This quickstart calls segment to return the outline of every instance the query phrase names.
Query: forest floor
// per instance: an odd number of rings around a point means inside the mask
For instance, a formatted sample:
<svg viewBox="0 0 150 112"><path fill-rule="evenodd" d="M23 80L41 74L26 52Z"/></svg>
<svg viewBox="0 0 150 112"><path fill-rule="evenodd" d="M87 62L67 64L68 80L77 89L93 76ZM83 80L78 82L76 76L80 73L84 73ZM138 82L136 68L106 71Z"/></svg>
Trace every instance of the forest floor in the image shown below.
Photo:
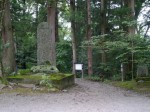
<svg viewBox="0 0 150 112"><path fill-rule="evenodd" d="M117 87L114 87L110 85L104 83L98 82L94 82L80 79L76 79L76 85L72 87L65 90L59 92L43 93L32 93L32 94L27 92L25 93L14 92L8 93L1 93L0 96L0 112L150 112L150 96L142 95L135 93L131 91L121 89Z"/></svg>

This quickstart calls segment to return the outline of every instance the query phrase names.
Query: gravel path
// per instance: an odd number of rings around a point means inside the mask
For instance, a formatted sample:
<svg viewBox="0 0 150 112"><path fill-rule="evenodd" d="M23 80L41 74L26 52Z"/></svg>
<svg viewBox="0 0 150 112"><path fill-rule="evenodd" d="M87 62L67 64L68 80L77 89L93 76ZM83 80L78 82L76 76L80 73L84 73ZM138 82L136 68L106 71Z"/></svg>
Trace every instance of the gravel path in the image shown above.
<svg viewBox="0 0 150 112"><path fill-rule="evenodd" d="M76 80L77 86L74 87L64 92L54 93L43 94L27 95L18 95L17 93L5 94L0 94L0 112L150 112L150 98L145 96L139 95L135 93L128 91L127 91L114 87L101 83L92 82L79 79Z"/></svg>

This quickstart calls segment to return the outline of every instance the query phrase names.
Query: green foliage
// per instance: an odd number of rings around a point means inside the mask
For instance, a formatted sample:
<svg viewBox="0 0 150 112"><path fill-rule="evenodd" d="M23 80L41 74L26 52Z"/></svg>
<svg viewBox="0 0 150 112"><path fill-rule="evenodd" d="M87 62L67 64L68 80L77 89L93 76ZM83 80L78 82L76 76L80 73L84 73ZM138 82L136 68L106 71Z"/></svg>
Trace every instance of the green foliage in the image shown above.
<svg viewBox="0 0 150 112"><path fill-rule="evenodd" d="M40 85L43 85L49 87L47 88L52 88L53 87L51 83L50 82L49 76L43 75L42 78L41 82L40 80Z"/></svg>
<svg viewBox="0 0 150 112"><path fill-rule="evenodd" d="M142 82L146 81L150 81L150 77L138 77L134 80L136 80L136 82L140 81L144 81Z"/></svg>
<svg viewBox="0 0 150 112"><path fill-rule="evenodd" d="M121 79L121 74L114 74L111 79L111 80L116 81L120 81Z"/></svg>
<svg viewBox="0 0 150 112"><path fill-rule="evenodd" d="M29 75L31 72L31 70L29 69L19 69L17 73L17 75Z"/></svg>
<svg viewBox="0 0 150 112"><path fill-rule="evenodd" d="M127 81L125 82L114 82L113 84L116 86L126 89L133 90L136 86L136 82L134 81Z"/></svg>
<svg viewBox="0 0 150 112"><path fill-rule="evenodd" d="M110 72L111 70L111 66L110 66L106 63L101 63L99 67L101 69L105 72Z"/></svg>
<svg viewBox="0 0 150 112"><path fill-rule="evenodd" d="M35 52L36 46L36 40L34 36L34 34L28 33L27 33L26 37L23 39L21 43L18 43L18 50L17 55L18 67L21 68L27 68L29 66L35 65L36 61L36 50ZM29 65L30 64L32 65Z"/></svg>
<svg viewBox="0 0 150 112"><path fill-rule="evenodd" d="M69 2L65 0L63 1L58 1L57 7L59 20L58 26L59 32L59 38L60 42L57 43L57 49L56 47L57 55L57 65L58 69L62 72L71 72L72 66L72 50L70 33L70 29L66 27L69 26L67 22L73 19L75 20L75 26L76 30L75 30L77 53L77 61L84 63L85 73L87 70L87 47L89 44L92 45L93 51L93 62L94 74L98 74L101 72L107 74L112 77L114 75L115 79L117 79L115 74L120 74L120 63L130 63L133 61L135 65L138 63L145 63L150 66L150 40L144 38L140 36L135 36L135 39L131 38L127 33L128 26L136 26L136 21L132 19L129 15L131 9L123 5L119 0L108 1L106 4L107 9L105 9L106 14L106 30L105 35L101 35L101 22L103 18L101 18L102 14L100 12L101 8L99 0L95 0L91 1L91 9L92 25L91 23L92 31L92 41L83 43L82 42L86 37L86 30L88 26L86 25L87 19L86 0L78 0L74 2L76 2L75 13L70 12ZM40 22L47 21L47 14L46 1L40 0L26 0L25 2L16 0L11 0L11 8L13 27L14 35L16 43L17 52L16 52L18 68L30 68L34 65L36 65L36 32L37 26ZM144 2L149 2L144 0L137 0L135 7L135 14L137 18ZM108 62L104 64L101 64L101 55L102 51L106 53L106 57ZM148 19L145 15L146 20L143 24L142 27L149 24ZM134 53L134 60L131 60L131 54ZM54 0L49 0L50 3L54 2ZM133 41L134 46L131 45ZM148 15L148 13L145 14Z"/></svg>
<svg viewBox="0 0 150 112"><path fill-rule="evenodd" d="M99 76L90 76L92 77L88 77L87 79L93 81L102 81Z"/></svg>
<svg viewBox="0 0 150 112"><path fill-rule="evenodd" d="M57 54L56 55L57 59L56 57L57 61L57 65L58 69L62 72L71 72L72 60L72 53L71 42L65 40L63 41L62 41L58 43L57 42L56 50Z"/></svg>
<svg viewBox="0 0 150 112"><path fill-rule="evenodd" d="M8 81L6 78L7 77L0 77L0 85L1 83L7 85L8 85L9 82Z"/></svg>
<svg viewBox="0 0 150 112"><path fill-rule="evenodd" d="M36 40L35 36L36 30L35 21L33 17L33 9L31 11L31 7L33 8L33 1L31 1L29 0L24 2L20 1L12 0L11 3L12 22L14 34L16 45L17 52L16 53L16 57L18 68L25 69L34 65L35 65L36 61Z"/></svg>
<svg viewBox="0 0 150 112"><path fill-rule="evenodd" d="M35 73L46 73L47 74L58 73L59 71L55 66L47 65L39 65L37 66L33 66L31 69L32 72Z"/></svg>

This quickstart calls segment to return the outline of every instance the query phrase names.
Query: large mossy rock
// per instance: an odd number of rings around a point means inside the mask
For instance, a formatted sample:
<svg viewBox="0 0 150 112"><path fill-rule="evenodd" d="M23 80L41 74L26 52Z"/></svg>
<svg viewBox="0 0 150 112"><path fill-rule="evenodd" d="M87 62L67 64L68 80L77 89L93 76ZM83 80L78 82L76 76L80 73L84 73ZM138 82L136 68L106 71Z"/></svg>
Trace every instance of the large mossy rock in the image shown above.
<svg viewBox="0 0 150 112"><path fill-rule="evenodd" d="M54 66L48 65L48 64L46 65L42 65L34 66L30 69L32 70L19 70L18 74L16 75L8 76L7 79L8 81L16 83L20 84L18 83L30 84L41 85L42 87L41 82L47 83L45 84L47 85L53 85L51 86L59 89L63 89L74 84L75 83L74 79L74 75L70 74L67 74L59 73L59 70Z"/></svg>
<svg viewBox="0 0 150 112"><path fill-rule="evenodd" d="M53 77L50 78L51 80L52 85L57 88L59 89L63 89L70 86L74 85L75 81L74 79L74 75L70 74L65 74L63 77L59 78L54 78L56 77L52 78Z"/></svg>
<svg viewBox="0 0 150 112"><path fill-rule="evenodd" d="M47 74L58 73L59 71L55 66L47 65L39 65L37 66L33 66L31 69L32 72L35 73L46 73Z"/></svg>
<svg viewBox="0 0 150 112"><path fill-rule="evenodd" d="M54 87L58 88L59 89L63 89L74 84L75 83L74 80L74 75L70 74L63 74L57 73L59 74L52 74L48 76L47 75L50 84ZM22 75L14 76L8 76L7 79L8 81L18 83L33 84L40 84L40 81L43 80L42 77L43 75L39 73L38 74L30 75L26 75L20 76Z"/></svg>

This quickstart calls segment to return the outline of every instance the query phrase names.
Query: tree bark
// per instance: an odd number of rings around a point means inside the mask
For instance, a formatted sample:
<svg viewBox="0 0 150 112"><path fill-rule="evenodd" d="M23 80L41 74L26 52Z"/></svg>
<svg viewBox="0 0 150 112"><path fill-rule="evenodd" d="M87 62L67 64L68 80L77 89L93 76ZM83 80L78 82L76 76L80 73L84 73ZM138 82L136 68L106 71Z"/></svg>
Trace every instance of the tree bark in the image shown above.
<svg viewBox="0 0 150 112"><path fill-rule="evenodd" d="M123 0L123 2L124 6L129 8L130 10L130 11L127 16L131 21L135 20L135 1L133 0ZM125 68L126 68L125 73L127 73L131 71L132 79L133 81L134 75L134 70L133 72L134 68L134 58L133 47L134 47L133 38L132 41L130 45L132 49L131 53L131 57L127 57L130 59L127 59L132 61L128 63L130 64L127 64ZM127 31L129 37L130 37L134 38L135 32L135 26L133 25L129 26L128 26L123 29L126 31Z"/></svg>
<svg viewBox="0 0 150 112"><path fill-rule="evenodd" d="M102 22L101 27L101 33L103 36L106 32L106 0L101 0L101 24Z"/></svg>
<svg viewBox="0 0 150 112"><path fill-rule="evenodd" d="M132 20L134 20L135 14L135 9L134 11L135 5L135 4L134 0L132 0L128 2L128 6L131 10L131 11L130 15ZM134 38L135 32L135 27L133 26L131 26L128 28L129 36L132 36L130 37ZM134 54L132 50L132 53L131 52L132 56L131 59L132 57L132 69L131 67L132 73L132 81L134 78L134 70L133 72L134 68ZM132 48L133 51L134 43L133 45L133 39L132 40L132 46L131 44Z"/></svg>
<svg viewBox="0 0 150 112"><path fill-rule="evenodd" d="M129 15L133 21L134 19L135 21L135 11L134 7L135 9L135 4L134 0L132 0L128 2L128 7L129 7L131 11ZM135 27L134 26L130 26L128 29L129 34L132 36L135 34Z"/></svg>
<svg viewBox="0 0 150 112"><path fill-rule="evenodd" d="M75 76L76 71L75 73L75 64L77 60L76 59L76 42L75 29L75 0L70 0L70 4L71 14L71 18L70 16L71 20L71 32L72 36L71 34L72 42L72 48L73 58L73 62L72 60L73 64L72 62L73 66L72 72Z"/></svg>
<svg viewBox="0 0 150 112"><path fill-rule="evenodd" d="M3 24L2 26L3 22L4 8L5 4L4 6L5 3L4 0L3 0L1 1L0 2L0 47L2 47L2 30ZM2 58L2 49L0 49L0 77L3 77L3 71Z"/></svg>
<svg viewBox="0 0 150 112"><path fill-rule="evenodd" d="M106 32L106 2L108 1L104 0L101 0L101 35L104 35ZM102 63L106 63L106 54L104 50L102 48L102 57L101 55L102 58L101 59Z"/></svg>
<svg viewBox="0 0 150 112"><path fill-rule="evenodd" d="M87 1L87 40L90 41L91 39L92 34L91 25L91 9L90 2L92 1L88 0ZM90 78L93 73L92 64L92 47L90 43L88 46L88 74Z"/></svg>
<svg viewBox="0 0 150 112"><path fill-rule="evenodd" d="M55 23L56 24L55 31L55 41L58 42L59 42L58 27L58 13L57 4L56 6L56 10Z"/></svg>
<svg viewBox="0 0 150 112"><path fill-rule="evenodd" d="M9 0L5 0L5 4L4 13L3 22L2 37L2 41L4 46L6 46L7 43L9 45L6 47L4 47L3 52L2 58L2 62L4 70L5 75L6 74L9 74L15 71L16 69L15 54L14 40L13 35L11 20L10 8L10 4Z"/></svg>
<svg viewBox="0 0 150 112"><path fill-rule="evenodd" d="M48 2L47 7L47 21L50 26L51 30L50 28L51 33L50 38L51 36L51 51L50 51L52 56L51 57L51 61L53 62L49 62L53 65L56 66L56 44L55 43L56 37L55 33L56 35L56 20L55 22L56 14L56 1L55 1L51 3Z"/></svg>

